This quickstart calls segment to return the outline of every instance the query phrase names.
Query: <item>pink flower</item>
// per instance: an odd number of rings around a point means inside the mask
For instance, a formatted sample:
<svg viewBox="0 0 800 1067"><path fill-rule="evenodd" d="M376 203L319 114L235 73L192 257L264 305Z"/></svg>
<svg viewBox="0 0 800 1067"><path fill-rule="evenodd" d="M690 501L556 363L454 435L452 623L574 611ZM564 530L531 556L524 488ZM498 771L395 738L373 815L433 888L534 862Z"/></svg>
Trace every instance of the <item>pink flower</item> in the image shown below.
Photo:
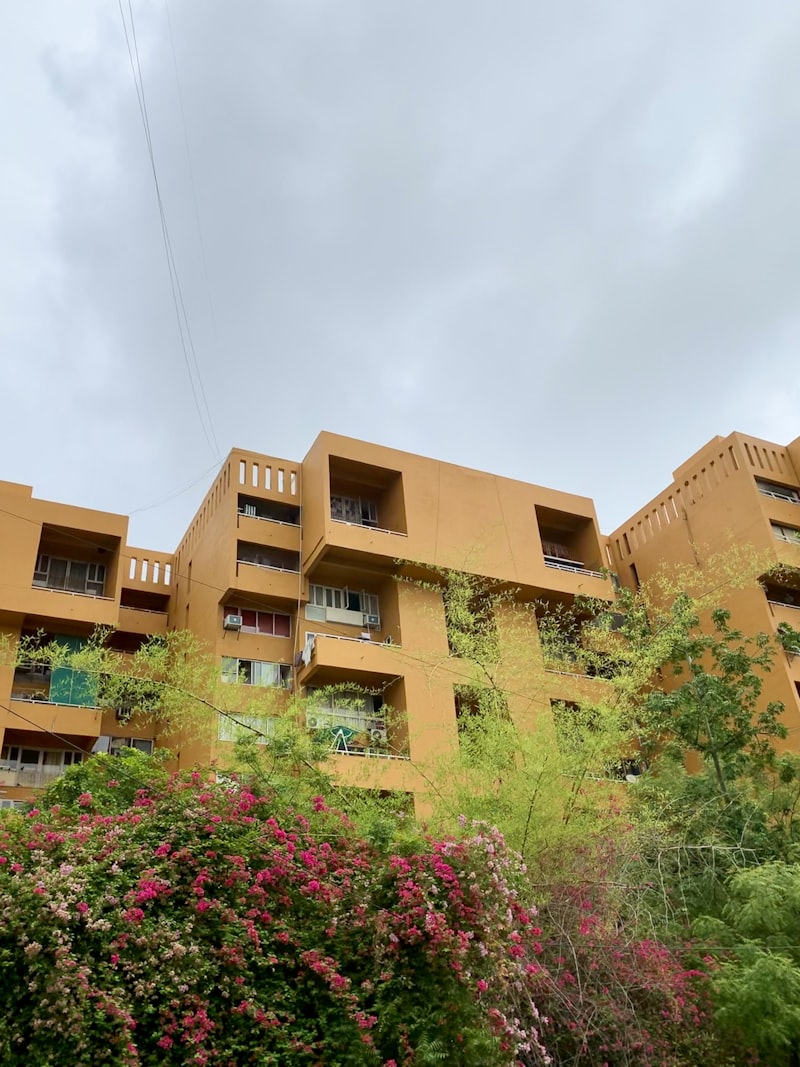
<svg viewBox="0 0 800 1067"><path fill-rule="evenodd" d="M78 804L83 807L91 806L93 802L93 798L91 792L86 792L81 794L78 798Z"/></svg>
<svg viewBox="0 0 800 1067"><path fill-rule="evenodd" d="M485 992L488 988L488 984L484 979L479 979L476 984L477 984L477 990L481 993Z"/></svg>

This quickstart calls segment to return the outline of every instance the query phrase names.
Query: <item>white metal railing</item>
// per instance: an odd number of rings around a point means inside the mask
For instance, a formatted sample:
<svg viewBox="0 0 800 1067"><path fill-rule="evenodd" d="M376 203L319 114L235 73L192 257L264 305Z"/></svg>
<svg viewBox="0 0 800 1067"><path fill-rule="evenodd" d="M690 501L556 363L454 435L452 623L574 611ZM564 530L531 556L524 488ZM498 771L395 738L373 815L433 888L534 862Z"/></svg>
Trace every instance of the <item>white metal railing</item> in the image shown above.
<svg viewBox="0 0 800 1067"><path fill-rule="evenodd" d="M42 788L63 775L66 768L61 765L45 766L24 766L12 765L6 761L0 765L0 771L5 779L4 785L14 787Z"/></svg>
<svg viewBox="0 0 800 1067"><path fill-rule="evenodd" d="M397 536L402 536L407 537L408 535L404 532L382 528L368 524L355 522L336 518L331 516L333 522L354 527L368 529L374 532L387 533Z"/></svg>
<svg viewBox="0 0 800 1067"><path fill-rule="evenodd" d="M368 637L355 637L337 634L314 632L313 635L316 638L329 638L335 640L365 644L370 644L376 647L387 647L400 649L402 646L391 641L373 641ZM306 631L310 636L313 631Z"/></svg>
<svg viewBox="0 0 800 1067"><path fill-rule="evenodd" d="M777 607L788 608L795 610L800 610L800 604L792 604L780 601L768 599L768 603L771 608Z"/></svg>
<svg viewBox="0 0 800 1067"><path fill-rule="evenodd" d="M776 499L783 500L800 505L800 497L777 492L763 488L759 486L758 491L762 495Z"/></svg>
<svg viewBox="0 0 800 1067"><path fill-rule="evenodd" d="M775 538L785 543L789 543L800 547L800 534L797 536L788 536L778 531L774 531Z"/></svg>
<svg viewBox="0 0 800 1067"><path fill-rule="evenodd" d="M31 587L48 591L53 591L73 596L89 598L95 600L114 601L115 598L97 594L85 592L74 591L33 582Z"/></svg>
<svg viewBox="0 0 800 1067"><path fill-rule="evenodd" d="M594 577L603 578L602 573L586 568L581 562L548 555L544 554L544 559L545 565L550 568L557 569L568 572L579 573Z"/></svg>
<svg viewBox="0 0 800 1067"><path fill-rule="evenodd" d="M297 529L301 529L301 524L275 519L268 516L247 513L242 508L237 509L237 514L243 517L257 519L263 521L268 521L275 524L292 527Z"/></svg>
<svg viewBox="0 0 800 1067"><path fill-rule="evenodd" d="M157 609L150 609L129 605L121 604L119 608L123 609L152 614L164 615L165 617L169 612Z"/></svg>
<svg viewBox="0 0 800 1067"><path fill-rule="evenodd" d="M284 573L298 574L302 572L298 569L289 568L266 564L257 563L252 561L237 559L237 564L242 564Z"/></svg>
<svg viewBox="0 0 800 1067"><path fill-rule="evenodd" d="M12 690L10 700L22 703L49 705L60 707L72 708L90 710L99 712L101 709L98 705L76 704L66 703L33 695L24 694Z"/></svg>
<svg viewBox="0 0 800 1067"><path fill-rule="evenodd" d="M377 750L369 749L345 749L331 747L332 754L346 756L355 756L393 760L400 760L409 761L411 756L401 754L389 753Z"/></svg>

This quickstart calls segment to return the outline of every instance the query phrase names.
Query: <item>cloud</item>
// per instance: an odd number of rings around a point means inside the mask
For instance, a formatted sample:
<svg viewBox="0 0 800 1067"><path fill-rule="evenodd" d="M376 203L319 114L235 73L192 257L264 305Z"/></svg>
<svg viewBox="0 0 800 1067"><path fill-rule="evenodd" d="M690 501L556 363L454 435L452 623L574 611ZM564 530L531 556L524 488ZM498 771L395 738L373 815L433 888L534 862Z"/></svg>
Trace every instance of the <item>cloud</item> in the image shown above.
<svg viewBox="0 0 800 1067"><path fill-rule="evenodd" d="M605 527L615 525L661 488L673 468L711 436L733 429L796 437L783 391L797 352L798 226L793 202L800 175L798 36L800 13L789 1L772 5L616 2L584 11L538 4L312 2L176 0L140 3L133 4L158 177L194 345L221 452L235 444L300 459L320 428L329 429L594 496ZM126 511L182 487L213 463L191 394L176 321L147 153L121 23L99 3L63 25L16 14L27 49L14 77L35 89L36 109L15 126L18 166L6 179L21 208L2 214L19 265L4 313L4 347L12 354L11 387L23 391L36 364L48 380L37 396L37 434L10 473L47 494ZM178 540L204 485L133 518L134 538L168 549ZM23 407L0 429L8 455L30 422Z"/></svg>

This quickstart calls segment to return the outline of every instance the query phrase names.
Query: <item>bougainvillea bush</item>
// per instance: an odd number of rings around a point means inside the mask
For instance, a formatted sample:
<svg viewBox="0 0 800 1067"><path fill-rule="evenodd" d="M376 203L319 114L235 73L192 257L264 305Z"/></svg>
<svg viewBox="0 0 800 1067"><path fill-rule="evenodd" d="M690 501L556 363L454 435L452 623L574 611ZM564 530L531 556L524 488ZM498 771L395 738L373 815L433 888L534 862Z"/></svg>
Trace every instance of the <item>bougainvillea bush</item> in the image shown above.
<svg viewBox="0 0 800 1067"><path fill-rule="evenodd" d="M524 903L524 869L495 830L470 826L460 840L419 840L401 850L373 848L318 797L305 812L288 809L236 783L215 784L196 774L143 787L126 810L98 810L98 798L87 791L73 804L9 817L0 824L0 1063L10 1065L151 1065L385 1067L540 1065L551 1062L545 1044L557 1050L556 1063L684 1063L667 1055L668 1044L693 1016L691 988L677 961L653 945L602 960L594 981L592 950L609 953L595 917L586 915L573 932L575 966L554 951L564 931L543 930L535 909ZM657 1021L646 1043L625 1050L624 1022L639 1006Z"/></svg>

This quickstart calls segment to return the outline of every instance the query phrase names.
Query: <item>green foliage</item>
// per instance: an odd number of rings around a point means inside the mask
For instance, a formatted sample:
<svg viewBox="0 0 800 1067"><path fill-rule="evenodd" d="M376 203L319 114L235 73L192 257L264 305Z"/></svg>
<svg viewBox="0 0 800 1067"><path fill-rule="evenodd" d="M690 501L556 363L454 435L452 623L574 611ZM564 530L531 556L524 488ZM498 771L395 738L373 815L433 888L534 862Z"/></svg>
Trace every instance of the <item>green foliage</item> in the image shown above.
<svg viewBox="0 0 800 1067"><path fill-rule="evenodd" d="M157 750L152 756L131 748L123 748L119 756L101 754L67 768L64 774L53 782L36 803L42 810L59 808L66 811L78 812L83 809L82 797L91 796L98 807L106 813L117 813L127 810L139 797L164 787L168 778L164 765L171 756L167 750Z"/></svg>
<svg viewBox="0 0 800 1067"><path fill-rule="evenodd" d="M777 861L737 872L728 882L729 897L722 918L702 918L695 923L695 930L700 939L710 943L714 952L720 955L721 963L713 978L716 1007L715 1022L731 1042L752 1048L773 1067L791 1067L800 1053L800 866Z"/></svg>

